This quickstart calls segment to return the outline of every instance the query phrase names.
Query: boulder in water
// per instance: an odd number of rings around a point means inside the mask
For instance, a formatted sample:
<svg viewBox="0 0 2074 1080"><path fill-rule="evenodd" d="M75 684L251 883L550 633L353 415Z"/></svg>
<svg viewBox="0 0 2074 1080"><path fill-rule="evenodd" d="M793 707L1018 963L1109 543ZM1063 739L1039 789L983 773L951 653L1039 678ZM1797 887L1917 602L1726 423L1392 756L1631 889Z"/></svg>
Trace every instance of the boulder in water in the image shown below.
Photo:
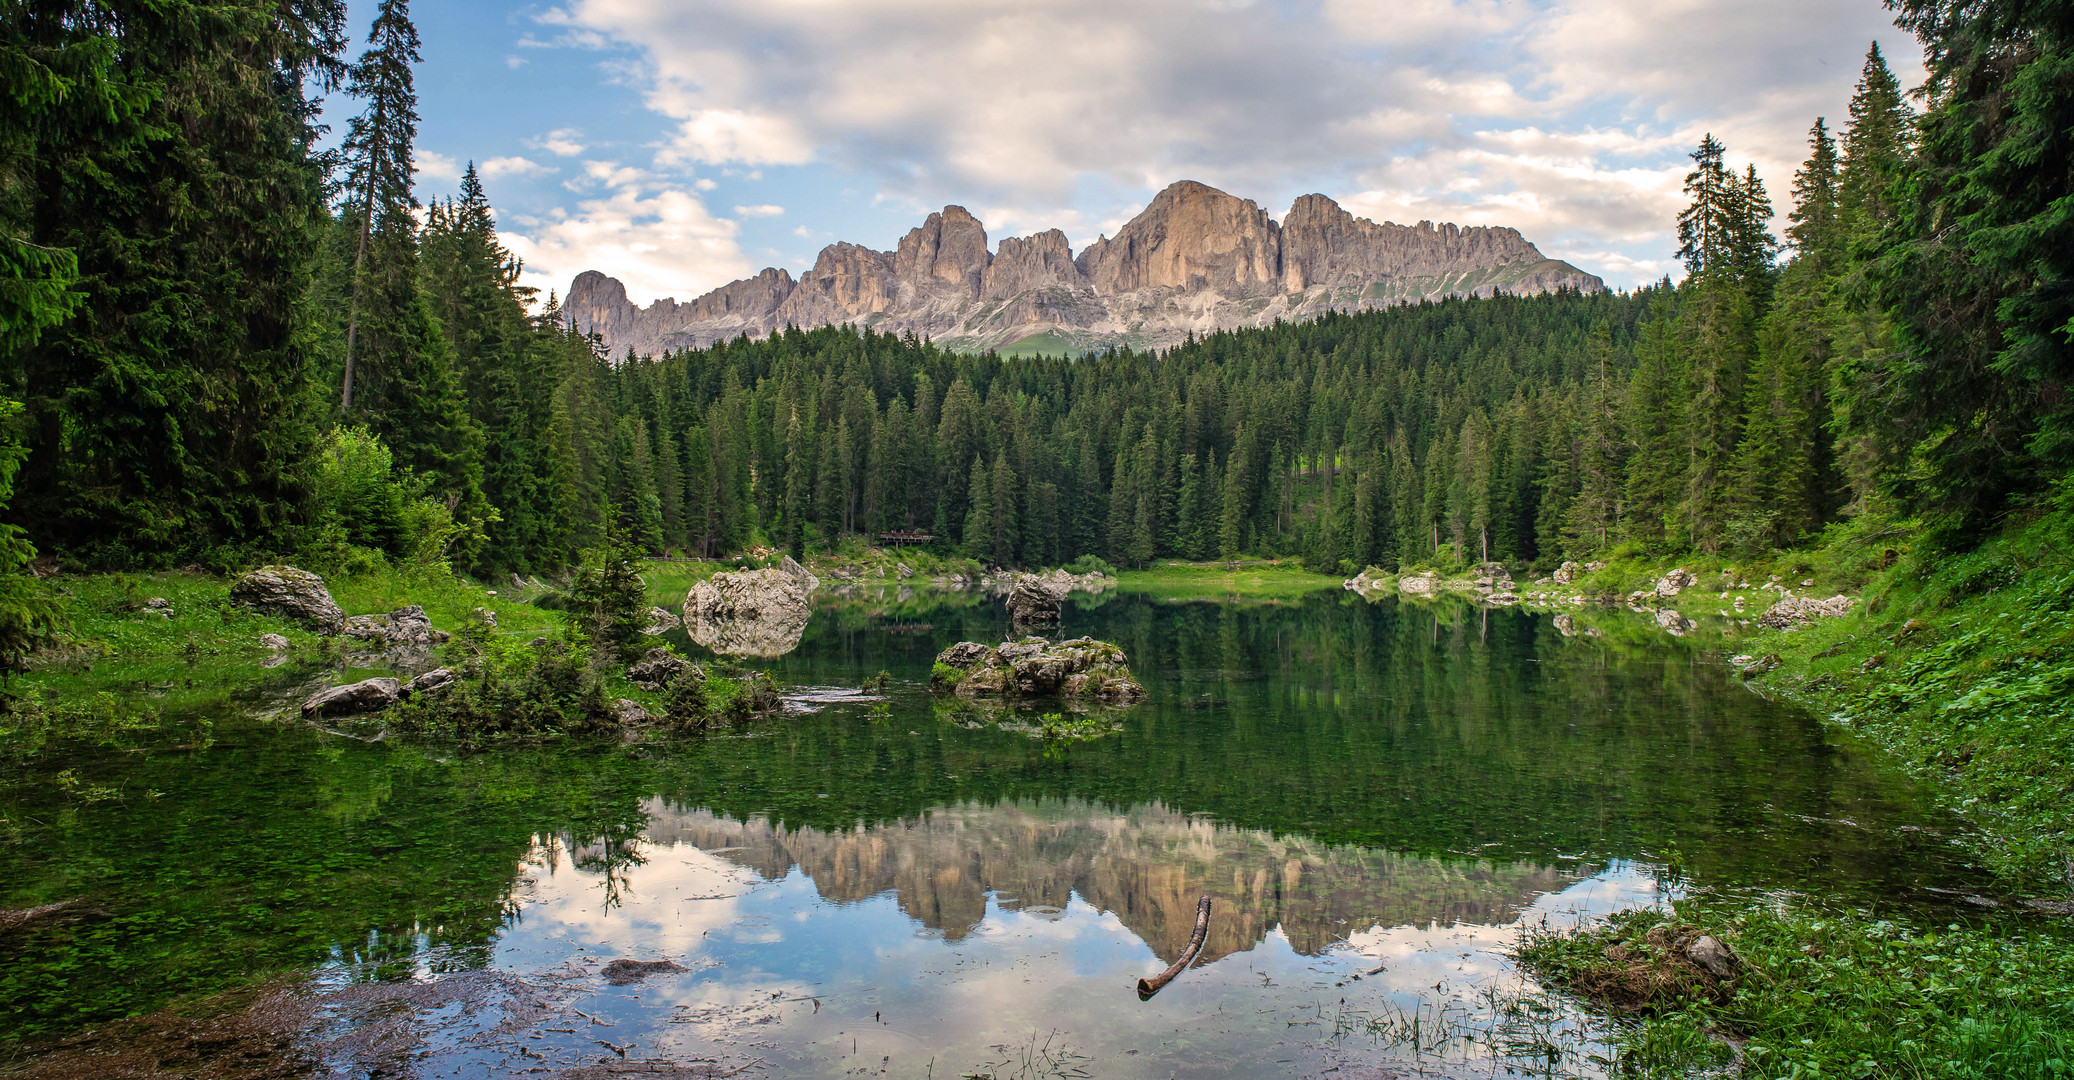
<svg viewBox="0 0 2074 1080"><path fill-rule="evenodd" d="M1405 595L1426 596L1437 594L1439 586L1439 575L1435 572L1429 571L1420 575L1409 575L1400 578L1398 582L1399 591Z"/></svg>
<svg viewBox="0 0 2074 1080"><path fill-rule="evenodd" d="M441 693L453 686L458 678L458 674L449 668L436 668L416 676L403 685L399 693L401 697L406 698L421 694L430 695Z"/></svg>
<svg viewBox="0 0 2074 1080"><path fill-rule="evenodd" d="M1054 624L1059 620L1065 592L1044 579L1031 575L1027 575L1016 581L1008 595L1006 603L1013 624L1019 627Z"/></svg>
<svg viewBox="0 0 2074 1080"><path fill-rule="evenodd" d="M932 681L938 690L952 690L964 697L1055 697L1090 700L1110 704L1132 704L1146 697L1145 689L1132 677L1122 648L1086 637L1052 643L1041 637L1028 637L991 648L972 642L958 642L938 655L939 670Z"/></svg>
<svg viewBox="0 0 2074 1080"><path fill-rule="evenodd" d="M314 574L294 567L274 565L262 567L239 578L230 588L230 600L238 606L288 619L322 634L333 635L340 633L345 621L345 615L329 594L322 579Z"/></svg>
<svg viewBox="0 0 2074 1080"><path fill-rule="evenodd" d="M811 614L811 595L820 582L788 556L779 568L721 573L691 589L684 604L682 624L696 643L724 654L772 657L785 655L797 647Z"/></svg>
<svg viewBox="0 0 2074 1080"><path fill-rule="evenodd" d="M401 685L396 678L379 677L348 685L333 687L315 695L302 706L302 714L310 719L361 714L380 711L396 704L399 699Z"/></svg>

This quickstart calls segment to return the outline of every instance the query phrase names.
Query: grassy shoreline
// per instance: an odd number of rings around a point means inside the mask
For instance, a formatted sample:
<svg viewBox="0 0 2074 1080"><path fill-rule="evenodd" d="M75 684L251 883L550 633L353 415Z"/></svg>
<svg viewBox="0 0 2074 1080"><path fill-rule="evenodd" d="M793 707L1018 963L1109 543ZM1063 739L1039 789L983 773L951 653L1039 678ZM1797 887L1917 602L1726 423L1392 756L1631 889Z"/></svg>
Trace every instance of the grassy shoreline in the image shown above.
<svg viewBox="0 0 2074 1080"><path fill-rule="evenodd" d="M1821 547L1735 568L1734 584L1776 581L1804 596L1852 595L1849 613L1782 630L1755 626L1764 604L1726 611L1720 587L1733 560L1617 558L1568 585L1520 583L1531 604L1555 610L1619 603L1676 565L1694 572L1701 584L1649 605L1693 616L1725 614L1724 649L1760 657L1746 677L1753 691L1790 700L1888 751L1903 770L1929 780L1940 804L1974 825L1968 846L2000 883L1999 892L1937 916L1828 906L1820 897L1690 897L1663 909L1628 912L1591 928L1528 935L1517 953L1523 965L1549 983L1634 1018L1615 1040L1620 1068L1640 1075L1682 1076L1719 1069L1756 1077L1980 1077L2066 1080L2074 1071L2074 792L2074 514L2063 508L2016 523L1967 555L1916 551L1903 531L1871 522L1838 531ZM1647 940L1657 926L1713 933L1739 955L1740 977L1707 993L1649 999L1631 990L1685 967L1674 945Z"/></svg>

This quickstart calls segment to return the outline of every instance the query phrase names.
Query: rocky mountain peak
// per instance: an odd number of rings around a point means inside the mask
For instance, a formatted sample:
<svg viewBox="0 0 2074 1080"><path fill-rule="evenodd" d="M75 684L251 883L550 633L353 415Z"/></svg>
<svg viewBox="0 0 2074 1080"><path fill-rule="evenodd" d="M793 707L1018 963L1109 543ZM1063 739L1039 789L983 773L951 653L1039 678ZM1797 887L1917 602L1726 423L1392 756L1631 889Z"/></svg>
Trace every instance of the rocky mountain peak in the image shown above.
<svg viewBox="0 0 2074 1080"><path fill-rule="evenodd" d="M1358 218L1321 193L1300 197L1279 224L1258 204L1194 181L1178 181L1160 192L1112 237L1104 235L1076 258L1064 233L1056 229L1002 241L991 254L985 225L962 206L948 205L905 235L890 253L842 241L821 250L813 268L796 280L774 267L683 304L669 298L637 309L619 281L589 270L572 282L563 309L581 330L599 332L614 352L656 353L797 326L850 324L929 337L954 348L987 349L1036 338L1050 347L1169 346L1188 335L1445 297L1605 288L1599 279L1544 255L1514 229L1425 223L1405 226Z"/></svg>
<svg viewBox="0 0 2074 1080"><path fill-rule="evenodd" d="M1114 237L1100 240L1082 253L1076 265L1097 292L1120 293L1152 288L1211 291L1227 297L1263 295L1279 290L1279 227L1259 205L1194 181L1180 181L1164 189Z"/></svg>

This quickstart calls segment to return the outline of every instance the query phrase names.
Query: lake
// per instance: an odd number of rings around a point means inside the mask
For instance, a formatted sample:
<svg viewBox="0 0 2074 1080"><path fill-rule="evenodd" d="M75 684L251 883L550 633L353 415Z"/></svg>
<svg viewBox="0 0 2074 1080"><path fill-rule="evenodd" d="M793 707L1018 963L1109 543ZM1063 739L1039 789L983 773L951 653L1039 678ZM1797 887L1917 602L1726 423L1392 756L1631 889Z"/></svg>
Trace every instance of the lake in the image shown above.
<svg viewBox="0 0 2074 1080"><path fill-rule="evenodd" d="M36 1055L96 1024L177 1001L210 1016L248 1008L297 1068L344 1074L473 1076L529 1070L577 1075L1035 1077L1592 1075L1602 1020L1538 989L1504 955L1521 933L1702 888L1809 895L1857 905L1915 906L1984 879L1957 847L1957 826L1876 754L1796 708L1757 697L1733 677L1718 628L1674 638L1644 621L1361 598L1345 592L1174 601L1135 592L1073 597L1056 633L1118 642L1151 695L1100 738L1049 741L1025 731L1043 710L980 711L928 692L932 658L950 642L1003 640L1006 614L980 594L918 595L873 587L823 599L797 650L764 663L783 687L853 687L882 669L894 679L880 701L811 705L707 739L507 748L477 755L343 738L268 714L314 673L251 670L250 707L210 716L206 736L136 750L76 748L0 774L0 908L81 896L83 914L0 937L0 1009L14 1053ZM1213 901L1208 939L1197 964L1148 1001L1133 986L1182 955L1201 895ZM616 978L612 960L668 961L680 969Z"/></svg>

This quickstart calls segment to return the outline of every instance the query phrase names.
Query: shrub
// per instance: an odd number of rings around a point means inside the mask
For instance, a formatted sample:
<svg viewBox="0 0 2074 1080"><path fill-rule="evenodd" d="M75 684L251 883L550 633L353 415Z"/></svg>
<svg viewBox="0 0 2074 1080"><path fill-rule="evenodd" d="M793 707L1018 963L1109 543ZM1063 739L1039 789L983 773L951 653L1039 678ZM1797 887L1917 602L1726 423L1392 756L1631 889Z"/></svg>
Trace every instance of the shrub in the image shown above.
<svg viewBox="0 0 2074 1080"><path fill-rule="evenodd" d="M1065 566L1068 572L1078 575L1097 573L1113 576L1117 573L1116 568L1101 557L1091 554L1083 554Z"/></svg>

